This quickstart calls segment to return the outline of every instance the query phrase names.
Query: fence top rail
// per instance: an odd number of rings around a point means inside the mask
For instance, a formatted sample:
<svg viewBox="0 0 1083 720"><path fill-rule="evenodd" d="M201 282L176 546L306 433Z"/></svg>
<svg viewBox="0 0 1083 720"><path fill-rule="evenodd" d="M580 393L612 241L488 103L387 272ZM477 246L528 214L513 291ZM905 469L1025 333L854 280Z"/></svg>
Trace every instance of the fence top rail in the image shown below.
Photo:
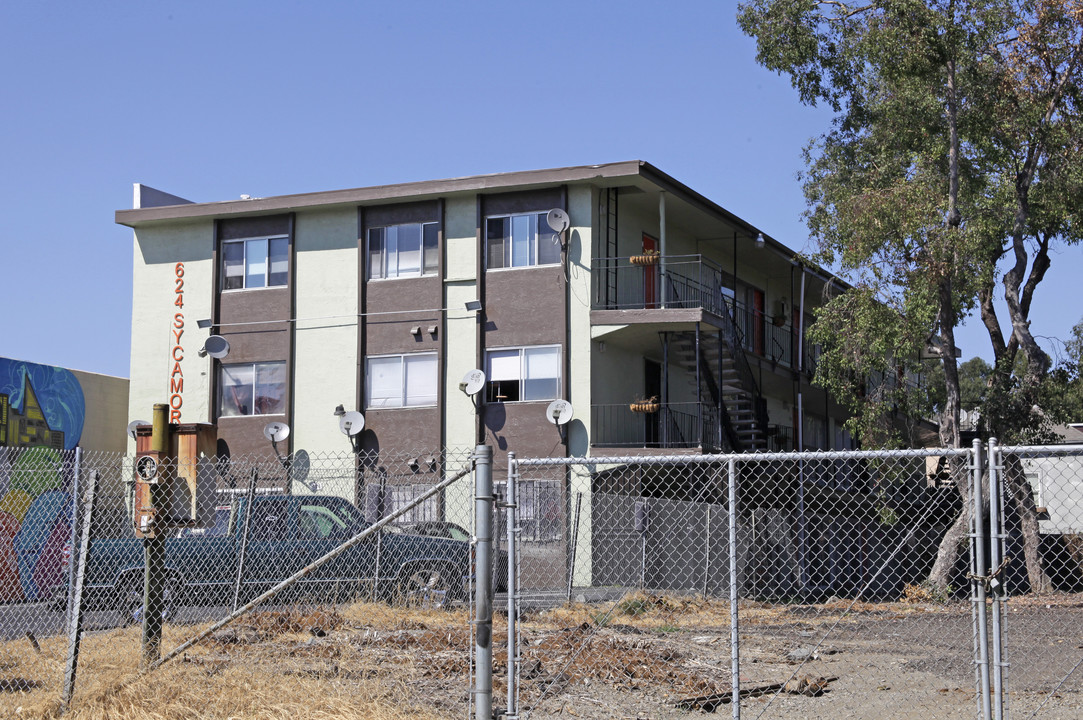
<svg viewBox="0 0 1083 720"><path fill-rule="evenodd" d="M886 459L969 456L973 450L969 448L927 448L925 449L894 450L811 451L799 452L767 452L693 455L648 455L548 458L516 458L516 463L521 466L554 466L681 463L686 464L708 464L732 461L739 463L755 463L769 461L810 461L864 459Z"/></svg>
<svg viewBox="0 0 1083 720"><path fill-rule="evenodd" d="M1075 455L1083 455L1083 445L1058 445L1036 446L1018 446L996 445L997 451L1003 454L1012 454L1025 455L1029 457L1048 456Z"/></svg>

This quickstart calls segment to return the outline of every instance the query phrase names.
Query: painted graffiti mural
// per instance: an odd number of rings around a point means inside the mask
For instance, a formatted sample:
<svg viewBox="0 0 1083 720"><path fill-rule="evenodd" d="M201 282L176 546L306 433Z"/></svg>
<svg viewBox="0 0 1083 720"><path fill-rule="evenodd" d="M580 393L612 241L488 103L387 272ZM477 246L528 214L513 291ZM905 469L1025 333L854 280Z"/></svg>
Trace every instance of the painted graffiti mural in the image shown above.
<svg viewBox="0 0 1083 720"><path fill-rule="evenodd" d="M66 369L0 358L0 602L34 601L42 599L54 587L61 583L61 557L64 546L70 538L72 463L67 460L80 439L86 414L83 390L75 375Z"/></svg>

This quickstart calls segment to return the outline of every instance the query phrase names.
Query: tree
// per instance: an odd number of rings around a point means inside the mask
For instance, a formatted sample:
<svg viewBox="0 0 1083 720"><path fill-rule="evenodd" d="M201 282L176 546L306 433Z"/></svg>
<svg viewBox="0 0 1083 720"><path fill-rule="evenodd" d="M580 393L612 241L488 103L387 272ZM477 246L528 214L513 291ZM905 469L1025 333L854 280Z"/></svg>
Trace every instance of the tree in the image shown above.
<svg viewBox="0 0 1083 720"><path fill-rule="evenodd" d="M990 395L1012 401L985 406L983 415L990 428L1006 439L1014 408L1032 408L1051 363L1030 332L1030 304L1049 265L1051 242L1077 242L1083 184L1078 159L1083 135L1080 114L1083 7L1069 0L754 0L740 5L738 19L745 32L756 37L759 63L789 76L804 103L827 102L837 114L832 128L809 146L804 181L809 229L819 248L817 261L838 266L851 280L860 301L838 297L827 302L812 327L828 358L818 366L817 380L833 390L894 365L899 373L917 369L911 360L929 333L943 349L943 386L939 396L940 440L946 446L959 446L960 380L953 333L961 318L977 308L989 333L995 359ZM1037 520L1019 487L1012 489L1027 545L1027 567L1033 590L1049 588L1037 552ZM964 511L944 536L930 581L946 586L969 521ZM881 402L854 402L857 430L884 426L869 419L899 406L896 392ZM857 340L881 335L892 342L881 357L854 351ZM1011 331L1006 340L992 302L999 287L1007 304ZM964 473L953 472L965 509L970 507ZM889 314L868 311L872 299L893 310ZM1015 358L1021 349L1025 362L1017 376Z"/></svg>

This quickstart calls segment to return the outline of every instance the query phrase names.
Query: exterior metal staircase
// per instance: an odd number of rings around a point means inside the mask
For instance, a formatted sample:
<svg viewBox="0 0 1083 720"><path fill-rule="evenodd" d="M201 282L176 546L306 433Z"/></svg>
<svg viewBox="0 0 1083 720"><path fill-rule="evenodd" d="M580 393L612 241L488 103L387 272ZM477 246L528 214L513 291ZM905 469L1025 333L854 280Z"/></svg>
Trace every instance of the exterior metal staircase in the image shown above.
<svg viewBox="0 0 1083 720"><path fill-rule="evenodd" d="M765 402L761 396L740 344L728 341L724 330L717 334L699 331L699 343L696 330L669 334L669 346L675 360L688 372L689 382L701 402L718 409L723 445L735 452L753 452L767 448L767 416Z"/></svg>

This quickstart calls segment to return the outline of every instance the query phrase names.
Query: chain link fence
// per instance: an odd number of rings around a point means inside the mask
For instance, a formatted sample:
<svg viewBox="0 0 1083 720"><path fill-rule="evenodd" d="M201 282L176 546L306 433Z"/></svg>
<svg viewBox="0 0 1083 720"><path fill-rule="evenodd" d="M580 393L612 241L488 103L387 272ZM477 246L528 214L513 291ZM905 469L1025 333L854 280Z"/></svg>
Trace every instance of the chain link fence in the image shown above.
<svg viewBox="0 0 1083 720"><path fill-rule="evenodd" d="M0 633L0 717L49 717L63 709L92 716L216 717L274 715L355 717L364 706L423 709L434 717L465 713L471 680L471 605L474 586L472 451L441 451L398 455L338 454L260 458L204 458L193 468L159 460L152 485L132 482L147 469L130 456L31 450L0 455L0 478L6 490L0 516L5 534L0 540ZM507 567L497 553L495 567Z"/></svg>
<svg viewBox="0 0 1083 720"><path fill-rule="evenodd" d="M475 496L473 451L205 459L192 468L158 462L156 476L169 493L138 485L136 457L36 449L0 452L0 717L86 716L209 717L466 717L491 707L512 717L670 718L711 711L751 717L1006 717L1066 718L1083 716L1083 448L1009 448L956 450L519 460L494 469L495 498ZM148 525L171 528L149 543L136 532L151 498L163 514ZM478 583L481 536L495 538L488 583ZM474 528L479 501L493 506L493 528ZM479 681L474 668L489 664L495 673ZM485 600L473 596L479 584L494 590ZM495 609L492 625L478 611Z"/></svg>
<svg viewBox="0 0 1083 720"><path fill-rule="evenodd" d="M998 448L993 451L951 450L574 459L520 459L509 473L521 487L551 487L561 512L547 519L550 542L532 540L526 520L513 564L520 572L517 627L509 704L519 716L559 717L573 707L578 717L681 717L704 710L767 718L1005 717L1009 705L1015 717L1063 718L1083 716L1083 656L1080 534L1083 521L1083 448Z"/></svg>

